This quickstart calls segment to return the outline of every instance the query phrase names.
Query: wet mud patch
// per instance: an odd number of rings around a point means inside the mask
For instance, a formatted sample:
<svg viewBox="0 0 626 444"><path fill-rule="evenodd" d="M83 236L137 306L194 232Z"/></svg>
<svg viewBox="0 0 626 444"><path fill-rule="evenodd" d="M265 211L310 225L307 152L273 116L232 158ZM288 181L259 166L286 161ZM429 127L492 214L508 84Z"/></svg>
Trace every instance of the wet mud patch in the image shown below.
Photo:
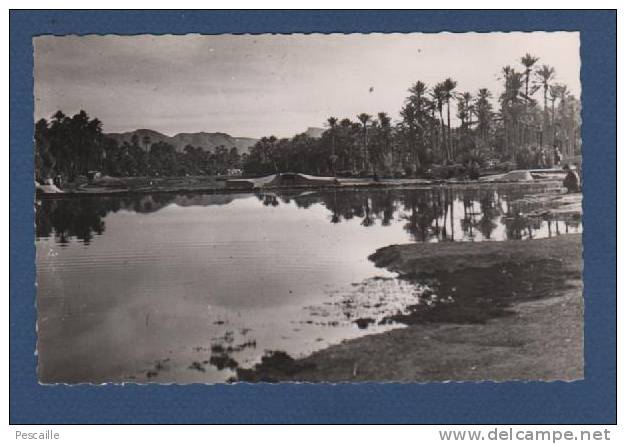
<svg viewBox="0 0 626 444"><path fill-rule="evenodd" d="M421 295L419 302L409 307L409 313L396 313L386 319L409 325L423 323L451 323L462 324L483 323L492 318L510 315L514 304L551 297L571 288L581 279L581 250L580 235L565 235L550 239L470 244L462 245L452 243L392 245L379 250L369 257L376 265L397 272L403 280L424 286L426 290Z"/></svg>
<svg viewBox="0 0 626 444"><path fill-rule="evenodd" d="M214 366L219 370L222 370L227 368L233 370L237 369L239 365L237 361L231 357L228 353L222 353L220 354L212 355L209 361L210 364Z"/></svg>
<svg viewBox="0 0 626 444"><path fill-rule="evenodd" d="M464 324L483 323L492 318L513 315L512 306L517 303L550 297L565 289L572 288L571 280L579 278L579 273L565 270L562 262L556 259L537 259L518 262L505 262L486 267L469 267L453 271L443 271L425 274L417 273L403 275L402 278L423 285L426 281L429 289L423 292L418 303L407 308L410 313L397 313L385 319L409 325L424 323L447 323Z"/></svg>
<svg viewBox="0 0 626 444"><path fill-rule="evenodd" d="M288 379L305 370L314 369L315 365L311 363L306 363L295 359L285 352L281 351L269 351L261 358L261 362L257 364L251 369L237 369L237 378L239 381L252 382L277 382Z"/></svg>
<svg viewBox="0 0 626 444"><path fill-rule="evenodd" d="M345 326L351 326L363 330L376 326L390 324L389 316L397 313L408 314L408 308L419 303L422 293L430 290L428 286L420 283L394 277L376 276L359 282L354 282L346 287L333 290L327 293L329 300L319 305L312 305L305 307L308 318L299 322L311 325L330 327Z"/></svg>
<svg viewBox="0 0 626 444"><path fill-rule="evenodd" d="M157 377L163 372L169 371L170 369L169 362L170 364L170 358L163 359L155 360L151 368L145 370L145 377L148 379L152 379ZM135 379L137 378L132 378Z"/></svg>
<svg viewBox="0 0 626 444"><path fill-rule="evenodd" d="M241 365L233 355L238 356L243 352L245 357L245 351L253 351L257 346L256 340L246 337L251 330L248 328L242 328L238 332L231 330L226 330L223 335L212 338L210 346L197 346L192 348L193 351L199 353L209 353L206 358L194 361L189 365L188 369L205 373L208 365L212 366L219 371L234 371Z"/></svg>
<svg viewBox="0 0 626 444"><path fill-rule="evenodd" d="M197 362L199 361L194 361L189 367L189 369L198 371L202 372L206 372L206 368L204 367L203 363Z"/></svg>

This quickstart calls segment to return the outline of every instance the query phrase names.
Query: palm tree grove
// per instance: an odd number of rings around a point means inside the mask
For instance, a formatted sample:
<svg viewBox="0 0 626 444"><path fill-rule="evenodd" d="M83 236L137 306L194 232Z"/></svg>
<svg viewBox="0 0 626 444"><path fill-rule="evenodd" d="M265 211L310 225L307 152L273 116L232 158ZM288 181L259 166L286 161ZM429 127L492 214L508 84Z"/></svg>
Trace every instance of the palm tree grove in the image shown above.
<svg viewBox="0 0 626 444"><path fill-rule="evenodd" d="M290 138L263 137L246 153L241 153L234 147L219 146L212 153L200 146L187 145L181 152L165 142L154 142L147 136L120 143L103 133L101 121L82 111L71 117L59 111L48 120L42 119L35 124L36 174L38 181L61 175L71 181L91 170L98 170L110 176L145 176L226 175L229 169L242 169L246 176L257 176L287 171L317 175L349 177L353 176L410 177L471 175L471 167L484 169L498 165L505 169L547 167L553 166L553 150L558 147L565 158L573 158L581 153L580 125L580 101L569 92L567 85L558 83L556 70L530 54L524 54L515 66L505 65L498 75L503 91L497 96L485 87L475 91L462 91L452 76L430 86L419 80L407 88L407 96L395 121L383 110L374 116L364 113L353 116L328 116L322 136L318 138L302 133Z"/></svg>

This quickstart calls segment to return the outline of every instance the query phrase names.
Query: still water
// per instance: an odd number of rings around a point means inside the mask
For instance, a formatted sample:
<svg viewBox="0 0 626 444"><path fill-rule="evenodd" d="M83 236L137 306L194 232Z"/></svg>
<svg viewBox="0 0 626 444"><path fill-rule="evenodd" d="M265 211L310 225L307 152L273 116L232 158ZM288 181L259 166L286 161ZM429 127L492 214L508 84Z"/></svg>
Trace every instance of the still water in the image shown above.
<svg viewBox="0 0 626 444"><path fill-rule="evenodd" d="M392 244L415 242L482 241L521 240L546 237L582 230L577 222L524 217L527 209L515 203L524 195L546 192L546 186L485 186L473 189L455 188L315 191L255 194L160 194L125 197L69 198L47 199L37 202L38 336L39 375L41 382L221 382L235 375L235 369L251 367L268 351L281 350L297 357L346 339L402 326L378 322L417 303L425 287L398 279L394 274L374 266L367 258L377 249Z"/></svg>

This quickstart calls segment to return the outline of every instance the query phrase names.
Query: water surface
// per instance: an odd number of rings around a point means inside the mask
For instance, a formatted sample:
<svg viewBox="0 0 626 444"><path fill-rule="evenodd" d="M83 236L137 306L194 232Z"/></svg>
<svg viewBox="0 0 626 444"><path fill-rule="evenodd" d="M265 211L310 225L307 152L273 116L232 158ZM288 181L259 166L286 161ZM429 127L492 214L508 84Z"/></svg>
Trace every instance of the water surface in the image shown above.
<svg viewBox="0 0 626 444"><path fill-rule="evenodd" d="M244 194L159 194L128 197L102 197L45 199L37 203L38 335L39 375L42 382L219 382L233 376L235 367L251 367L267 350L283 350L296 357L351 337L401 327L393 324L378 325L383 318L417 303L426 287L397 279L394 274L376 267L366 258L378 248L397 243L424 242L526 240L582 230L576 221L529 218L515 201L525 194L546 192L546 186L484 186L473 189L440 187L427 189L345 190Z"/></svg>

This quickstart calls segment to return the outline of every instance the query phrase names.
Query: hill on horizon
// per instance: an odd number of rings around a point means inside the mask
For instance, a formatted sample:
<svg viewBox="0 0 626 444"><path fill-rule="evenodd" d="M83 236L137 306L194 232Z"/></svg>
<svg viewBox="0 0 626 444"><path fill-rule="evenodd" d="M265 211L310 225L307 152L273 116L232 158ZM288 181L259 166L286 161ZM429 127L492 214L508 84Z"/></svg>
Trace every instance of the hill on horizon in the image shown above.
<svg viewBox="0 0 626 444"><path fill-rule="evenodd" d="M173 146L178 152L182 152L187 145L191 145L195 147L201 147L206 151L215 152L216 147L221 145L229 149L233 147L237 147L239 154L248 153L250 149L257 141L257 139L245 137L233 137L228 134L216 132L216 133L199 132L193 133L179 133L173 136L168 136L157 131L149 129L137 129L137 130L121 133L106 133L107 136L115 140L119 143L126 141L130 143L134 134L139 138L139 144L143 146L142 140L146 136L150 138L150 143L163 142L167 143Z"/></svg>
<svg viewBox="0 0 626 444"><path fill-rule="evenodd" d="M321 138L323 134L326 130L324 128L312 127L308 127L306 131L303 133L305 134L309 137L316 138Z"/></svg>
<svg viewBox="0 0 626 444"><path fill-rule="evenodd" d="M233 147L237 147L239 154L249 153L251 149L258 140L258 139L246 137L234 137L228 134L219 132L211 133L204 132L186 133L179 133L173 136L169 136L154 130L148 129L137 129L137 130L120 133L105 133L105 135L115 140L120 144L125 141L130 143L133 135L137 135L140 144L143 148L143 137L150 137L150 144L158 142L164 142L173 146L177 152L182 152L187 145L191 145L195 147L201 147L206 151L215 152L216 147L223 146L229 149ZM320 138L326 129L309 126L303 134L313 138Z"/></svg>

